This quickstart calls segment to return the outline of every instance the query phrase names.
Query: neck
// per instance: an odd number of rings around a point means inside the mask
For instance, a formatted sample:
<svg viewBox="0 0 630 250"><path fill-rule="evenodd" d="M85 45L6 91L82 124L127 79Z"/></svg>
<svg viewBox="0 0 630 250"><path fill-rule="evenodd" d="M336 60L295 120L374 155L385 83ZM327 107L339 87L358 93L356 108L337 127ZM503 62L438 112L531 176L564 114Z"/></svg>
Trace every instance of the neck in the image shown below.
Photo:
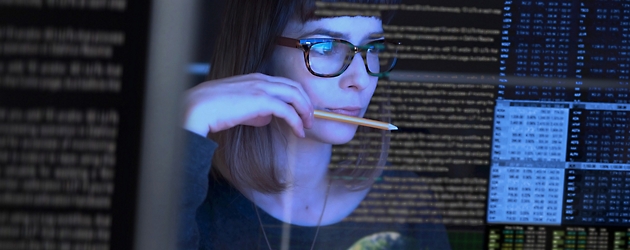
<svg viewBox="0 0 630 250"><path fill-rule="evenodd" d="M314 141L310 139L291 136L286 138L286 147L281 149L282 154L286 156L280 166L285 167L284 176L290 185L289 189L291 189L298 192L303 189L311 190L327 182L328 176L328 166L331 156L332 145Z"/></svg>
<svg viewBox="0 0 630 250"><path fill-rule="evenodd" d="M316 226L322 212L324 203L327 198L327 191L330 183L328 175L328 165L330 161L332 145L323 143L306 138L299 138L292 135L275 136L282 139L277 140L275 149L279 157L278 165L284 174L283 179L288 184L288 188L283 192L276 194L264 194L253 191L252 196L254 203L273 216L285 222L293 224L308 226Z"/></svg>

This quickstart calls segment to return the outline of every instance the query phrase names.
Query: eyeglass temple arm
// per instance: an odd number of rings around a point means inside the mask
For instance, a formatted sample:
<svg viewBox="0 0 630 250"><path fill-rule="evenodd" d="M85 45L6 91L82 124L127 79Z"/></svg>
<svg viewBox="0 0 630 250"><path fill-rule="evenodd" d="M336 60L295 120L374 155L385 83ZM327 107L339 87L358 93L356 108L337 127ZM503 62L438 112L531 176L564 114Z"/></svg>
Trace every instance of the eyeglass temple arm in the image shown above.
<svg viewBox="0 0 630 250"><path fill-rule="evenodd" d="M277 44L282 46L294 48L303 49L303 45L301 45L299 40L285 37L280 36L276 38L276 42Z"/></svg>

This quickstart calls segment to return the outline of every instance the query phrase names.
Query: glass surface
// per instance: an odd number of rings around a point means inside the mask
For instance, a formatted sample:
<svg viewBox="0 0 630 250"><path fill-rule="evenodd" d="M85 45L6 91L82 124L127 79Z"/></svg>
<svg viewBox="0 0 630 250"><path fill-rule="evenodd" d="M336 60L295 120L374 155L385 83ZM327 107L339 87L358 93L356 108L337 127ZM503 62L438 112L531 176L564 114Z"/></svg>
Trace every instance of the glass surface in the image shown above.
<svg viewBox="0 0 630 250"><path fill-rule="evenodd" d="M357 224L342 228L334 224L327 227L317 240L333 244L338 242L336 232L378 230L383 224L408 223L419 225L436 225L445 228L452 249L627 249L630 241L630 64L628 23L630 7L626 1L516 1L504 0L482 1L410 1L403 2L408 8L398 8L393 20L384 26L384 38L400 41L402 45L377 44L357 46L369 72L387 72L394 61L397 66L380 81L365 117L376 120L387 118L400 129L391 133L391 142L388 147L387 170L415 176L409 179L384 176L370 189L374 193L343 220ZM305 51L305 64L315 73L327 77L339 75L350 62L357 62L355 45L335 40L303 39L288 45ZM358 139L346 145L335 145L329 169L339 169L345 160L356 160L352 146L362 143ZM286 226L285 237L276 241L294 242L296 227ZM372 134L356 134L373 139L370 145L380 145L380 139ZM345 10L342 5L326 8L320 12ZM382 103L391 113L380 113L377 107ZM395 49L397 61L389 53Z"/></svg>

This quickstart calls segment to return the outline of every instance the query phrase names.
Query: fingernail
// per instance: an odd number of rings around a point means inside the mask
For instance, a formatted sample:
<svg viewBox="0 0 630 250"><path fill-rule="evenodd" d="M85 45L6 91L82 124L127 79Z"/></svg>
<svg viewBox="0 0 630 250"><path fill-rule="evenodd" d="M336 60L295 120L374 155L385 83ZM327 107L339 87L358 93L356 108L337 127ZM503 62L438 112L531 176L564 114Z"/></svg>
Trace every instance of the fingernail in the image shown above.
<svg viewBox="0 0 630 250"><path fill-rule="evenodd" d="M303 130L301 130L301 135L300 133L301 138L305 138L305 131Z"/></svg>
<svg viewBox="0 0 630 250"><path fill-rule="evenodd" d="M312 127L312 126L314 122L314 118L315 120L314 115L314 111L311 111L310 114L310 119L309 128Z"/></svg>

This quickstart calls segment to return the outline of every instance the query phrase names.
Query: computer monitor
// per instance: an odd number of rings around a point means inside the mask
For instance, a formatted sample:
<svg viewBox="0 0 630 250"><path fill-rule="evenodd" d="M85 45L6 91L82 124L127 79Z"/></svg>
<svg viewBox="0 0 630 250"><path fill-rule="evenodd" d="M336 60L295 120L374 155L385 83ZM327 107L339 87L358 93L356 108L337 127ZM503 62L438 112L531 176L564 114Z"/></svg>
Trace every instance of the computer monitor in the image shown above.
<svg viewBox="0 0 630 250"><path fill-rule="evenodd" d="M446 228L452 249L624 249L628 247L630 215L630 161L629 96L630 58L628 53L630 21L630 3L622 1L458 1L406 0L400 5L384 8L363 5L321 3L321 15L332 15L353 10L395 11L395 18L384 26L385 38L400 41L397 66L387 77L380 80L371 104L387 103L393 124L400 128L391 134L387 170L414 172L416 179L387 179L372 189L399 189L400 196L381 199L378 206L347 217L346 221L363 222L367 228L376 220L443 224ZM431 191L432 197L414 197L414 188ZM332 159L344 159L344 146L339 146ZM368 112L367 118L380 119L382 114ZM424 215L437 210L428 220Z"/></svg>
<svg viewBox="0 0 630 250"><path fill-rule="evenodd" d="M187 83L186 65L190 61L197 1L0 1L0 249L175 249L180 177L177 143L181 130L179 122L179 98Z"/></svg>

